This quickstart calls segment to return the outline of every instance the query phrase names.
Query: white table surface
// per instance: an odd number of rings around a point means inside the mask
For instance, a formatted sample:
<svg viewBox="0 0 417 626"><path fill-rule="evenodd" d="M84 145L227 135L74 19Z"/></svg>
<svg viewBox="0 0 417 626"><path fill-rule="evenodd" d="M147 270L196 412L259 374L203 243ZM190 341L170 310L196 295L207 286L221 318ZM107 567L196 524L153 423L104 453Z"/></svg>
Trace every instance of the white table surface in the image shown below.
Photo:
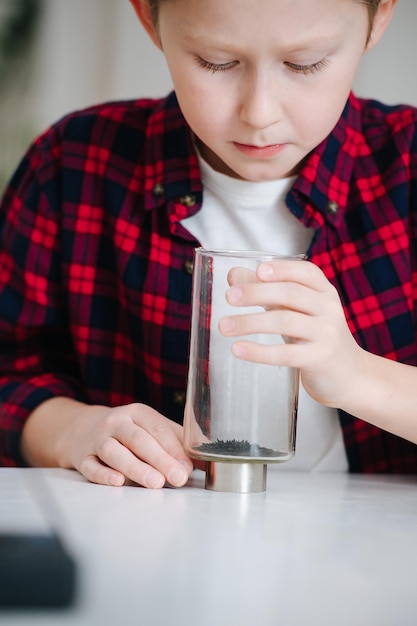
<svg viewBox="0 0 417 626"><path fill-rule="evenodd" d="M147 490L134 486L115 488L90 484L75 472L68 470L10 469L0 468L0 511L13 508L13 481L23 477L46 482L61 512L61 534L79 565L79 586L74 607L66 611L0 612L0 625L5 626L59 625L224 626L417 626L417 478L352 476L268 471L268 485L266 493L245 495L210 492L204 489L204 475L196 471L187 485L180 489ZM16 524L19 525L19 504L16 500Z"/></svg>

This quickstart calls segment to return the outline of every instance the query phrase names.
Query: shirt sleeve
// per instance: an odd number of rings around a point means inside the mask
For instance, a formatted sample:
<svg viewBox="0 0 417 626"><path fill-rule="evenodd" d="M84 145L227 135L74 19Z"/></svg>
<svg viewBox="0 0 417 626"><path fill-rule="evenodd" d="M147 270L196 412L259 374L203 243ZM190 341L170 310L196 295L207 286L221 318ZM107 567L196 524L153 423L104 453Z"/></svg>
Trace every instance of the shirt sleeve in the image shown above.
<svg viewBox="0 0 417 626"><path fill-rule="evenodd" d="M66 299L61 280L60 229L60 201L59 141L56 133L49 131L35 141L24 157L5 191L0 206L0 465L25 465L20 453L20 435L26 419L39 404L51 397L62 396L85 400L81 384L76 355L72 342L68 312L65 306Z"/></svg>

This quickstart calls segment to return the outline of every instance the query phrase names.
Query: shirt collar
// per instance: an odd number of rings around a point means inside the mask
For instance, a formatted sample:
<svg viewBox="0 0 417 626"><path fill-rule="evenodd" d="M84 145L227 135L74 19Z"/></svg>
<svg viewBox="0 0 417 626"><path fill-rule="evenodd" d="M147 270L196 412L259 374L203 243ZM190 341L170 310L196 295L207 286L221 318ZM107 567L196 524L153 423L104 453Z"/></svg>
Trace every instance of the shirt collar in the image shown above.
<svg viewBox="0 0 417 626"><path fill-rule="evenodd" d="M165 204L168 200L183 199L192 194L201 200L202 194L202 186L198 160L193 144L192 134L181 113L175 94L171 93L168 97L161 100L151 115L148 122L146 132L145 177L145 210L151 210Z"/></svg>
<svg viewBox="0 0 417 626"><path fill-rule="evenodd" d="M361 110L360 101L351 93L340 118L331 134L309 154L294 184L287 197L287 202L291 210L308 226L318 228L326 221L335 227L339 226L344 218L351 178L356 157L361 149L366 149L363 144L361 129ZM193 143L192 134L183 117L174 92L161 100L150 116L146 131L145 178L145 209L151 210L165 204L170 200L178 199L182 200L192 193L197 200L190 214L198 208L202 198L202 185L198 159Z"/></svg>
<svg viewBox="0 0 417 626"><path fill-rule="evenodd" d="M367 149L363 142L361 119L361 110L360 101L351 93L340 118L331 134L308 156L294 185L287 197L287 202L294 213L300 217L307 226L321 227L325 221L336 227L342 223L346 209L351 179L356 158L360 152Z"/></svg>

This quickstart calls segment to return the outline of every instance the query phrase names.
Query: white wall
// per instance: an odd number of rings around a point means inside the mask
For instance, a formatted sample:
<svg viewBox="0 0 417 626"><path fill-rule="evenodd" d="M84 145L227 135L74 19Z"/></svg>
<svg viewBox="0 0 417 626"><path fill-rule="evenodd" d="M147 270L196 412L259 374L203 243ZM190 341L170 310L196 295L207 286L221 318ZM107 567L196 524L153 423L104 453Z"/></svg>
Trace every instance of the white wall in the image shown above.
<svg viewBox="0 0 417 626"><path fill-rule="evenodd" d="M148 39L128 0L44 0L46 8L40 36L40 44L35 64L37 77L35 116L38 124L45 126L65 112L87 105L110 99L165 95L171 88L170 77L162 54Z"/></svg>
<svg viewBox="0 0 417 626"><path fill-rule="evenodd" d="M398 0L393 19L380 43L372 50L366 54L355 84L355 91L360 95L366 97L374 97L390 104L407 103L417 106L417 82L416 77L417 43L416 33L417 21L417 0Z"/></svg>

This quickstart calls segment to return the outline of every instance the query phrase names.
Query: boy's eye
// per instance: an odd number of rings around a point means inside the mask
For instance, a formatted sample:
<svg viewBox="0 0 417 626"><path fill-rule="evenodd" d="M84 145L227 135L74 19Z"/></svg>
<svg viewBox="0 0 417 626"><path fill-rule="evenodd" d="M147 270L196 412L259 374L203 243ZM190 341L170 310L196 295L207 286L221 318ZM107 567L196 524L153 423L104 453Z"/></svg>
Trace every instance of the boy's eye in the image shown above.
<svg viewBox="0 0 417 626"><path fill-rule="evenodd" d="M297 64L289 62L285 62L284 65L289 68L293 72L306 75L311 74L318 72L327 67L328 63L327 59L323 59L315 63L307 65Z"/></svg>
<svg viewBox="0 0 417 626"><path fill-rule="evenodd" d="M313 74L322 70L328 65L328 60L324 58L317 62L312 64L298 64L290 62L285 62L284 65L289 68L292 72L306 75ZM234 67L238 64L237 60L224 63L215 63L207 60L200 56L195 57L198 66L208 71L213 73L226 71Z"/></svg>
<svg viewBox="0 0 417 626"><path fill-rule="evenodd" d="M233 61L219 64L208 61L201 57L196 55L196 61L199 67L201 67L204 69L213 73L226 71L226 70L230 69L236 65L238 61Z"/></svg>

